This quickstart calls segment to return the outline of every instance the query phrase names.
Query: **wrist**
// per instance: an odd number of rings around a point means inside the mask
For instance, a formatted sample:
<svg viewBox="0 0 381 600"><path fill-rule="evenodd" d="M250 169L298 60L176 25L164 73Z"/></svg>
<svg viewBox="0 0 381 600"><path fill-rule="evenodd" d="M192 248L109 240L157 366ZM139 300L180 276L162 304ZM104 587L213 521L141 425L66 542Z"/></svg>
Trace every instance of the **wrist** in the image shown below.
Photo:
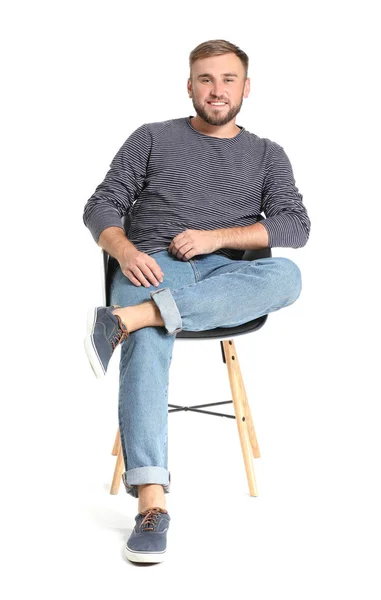
<svg viewBox="0 0 381 600"><path fill-rule="evenodd" d="M218 250L224 247L224 238L223 229L218 229L213 231L214 236L215 250Z"/></svg>
<svg viewBox="0 0 381 600"><path fill-rule="evenodd" d="M137 250L133 244L129 241L125 239L122 243L117 246L115 253L115 257L118 261L120 263L121 261L125 261L129 256Z"/></svg>

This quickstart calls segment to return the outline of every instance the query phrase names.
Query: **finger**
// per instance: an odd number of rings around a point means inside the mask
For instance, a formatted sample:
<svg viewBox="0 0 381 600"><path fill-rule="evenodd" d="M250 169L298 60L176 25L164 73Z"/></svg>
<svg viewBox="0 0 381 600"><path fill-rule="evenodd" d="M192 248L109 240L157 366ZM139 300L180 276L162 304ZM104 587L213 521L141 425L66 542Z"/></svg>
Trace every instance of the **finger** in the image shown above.
<svg viewBox="0 0 381 600"><path fill-rule="evenodd" d="M153 259L152 263L149 264L151 270L158 281L162 282L164 278L164 274L161 268L157 262Z"/></svg>
<svg viewBox="0 0 381 600"><path fill-rule="evenodd" d="M196 251L194 248L190 248L187 252L184 253L182 260L186 261L190 259L196 255Z"/></svg>
<svg viewBox="0 0 381 600"><path fill-rule="evenodd" d="M139 282L146 287L150 287L150 283L147 281L139 267L134 267L130 269L132 273Z"/></svg>
<svg viewBox="0 0 381 600"><path fill-rule="evenodd" d="M156 267L151 269L152 272L160 284L163 281L164 277L164 275L160 268Z"/></svg>
<svg viewBox="0 0 381 600"><path fill-rule="evenodd" d="M136 286L141 286L141 284L137 278L130 272L126 272L128 273L124 273L127 278Z"/></svg>
<svg viewBox="0 0 381 600"><path fill-rule="evenodd" d="M160 285L159 284L159 281L149 266L143 264L140 268L143 274L149 282L156 286Z"/></svg>
<svg viewBox="0 0 381 600"><path fill-rule="evenodd" d="M191 250L192 248L191 244L189 243L187 243L183 245L182 246L178 251L176 255L178 259L182 260L185 254Z"/></svg>
<svg viewBox="0 0 381 600"><path fill-rule="evenodd" d="M177 256L179 251L180 251L182 255L184 251L184 248L190 244L189 240L185 239L182 239L173 244L173 246L172 253Z"/></svg>
<svg viewBox="0 0 381 600"><path fill-rule="evenodd" d="M186 231L184 231L173 238L168 248L168 249L171 253L175 247L180 247L180 246L179 242L186 241L183 239L186 235Z"/></svg>

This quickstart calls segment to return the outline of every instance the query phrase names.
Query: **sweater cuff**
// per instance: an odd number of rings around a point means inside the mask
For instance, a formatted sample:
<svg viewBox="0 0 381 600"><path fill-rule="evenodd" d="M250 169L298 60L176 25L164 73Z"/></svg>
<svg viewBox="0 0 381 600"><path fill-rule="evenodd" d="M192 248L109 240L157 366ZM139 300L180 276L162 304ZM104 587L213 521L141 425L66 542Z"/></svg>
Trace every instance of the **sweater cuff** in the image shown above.
<svg viewBox="0 0 381 600"><path fill-rule="evenodd" d="M106 210L102 210L97 210L97 212L91 215L86 219L84 217L84 222L86 226L90 231L94 239L97 244L102 231L109 227L118 227L124 230L121 219L116 211L108 209Z"/></svg>
<svg viewBox="0 0 381 600"><path fill-rule="evenodd" d="M269 238L269 247L287 247L298 248L304 246L307 240L307 236L300 226L296 223L296 219L290 216L290 214L285 213L261 220L260 223L266 228Z"/></svg>

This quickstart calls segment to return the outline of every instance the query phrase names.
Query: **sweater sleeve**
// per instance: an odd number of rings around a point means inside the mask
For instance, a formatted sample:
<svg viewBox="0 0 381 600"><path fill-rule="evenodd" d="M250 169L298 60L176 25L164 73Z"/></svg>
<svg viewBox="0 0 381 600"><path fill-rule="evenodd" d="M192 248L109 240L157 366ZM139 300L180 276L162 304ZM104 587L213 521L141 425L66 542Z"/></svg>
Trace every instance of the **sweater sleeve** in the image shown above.
<svg viewBox="0 0 381 600"><path fill-rule="evenodd" d="M262 204L261 209L264 213L266 218L260 222L267 229L269 237L269 247L291 247L296 248L303 247L308 241L310 230L310 220L303 202L303 197L296 186L291 164L283 148L274 142L270 155L262 191Z"/></svg>
<svg viewBox="0 0 381 600"><path fill-rule="evenodd" d="M100 235L105 228L116 226L123 228L121 218L128 214L134 202L142 190L145 181L148 161L151 150L151 137L145 123L137 129L128 137L111 162L110 167L102 183L98 185L93 194L88 200L84 208L83 221L97 243Z"/></svg>

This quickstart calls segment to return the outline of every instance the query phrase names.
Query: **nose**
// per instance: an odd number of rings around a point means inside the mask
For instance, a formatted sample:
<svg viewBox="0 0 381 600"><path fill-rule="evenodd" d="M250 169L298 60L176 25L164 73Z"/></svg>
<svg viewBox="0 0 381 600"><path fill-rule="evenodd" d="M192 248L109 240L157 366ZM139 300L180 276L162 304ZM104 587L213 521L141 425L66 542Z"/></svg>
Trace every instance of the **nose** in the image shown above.
<svg viewBox="0 0 381 600"><path fill-rule="evenodd" d="M214 82L212 86L210 94L213 98L220 99L220 98L224 99L225 95L224 94L225 88L224 83L222 83Z"/></svg>

